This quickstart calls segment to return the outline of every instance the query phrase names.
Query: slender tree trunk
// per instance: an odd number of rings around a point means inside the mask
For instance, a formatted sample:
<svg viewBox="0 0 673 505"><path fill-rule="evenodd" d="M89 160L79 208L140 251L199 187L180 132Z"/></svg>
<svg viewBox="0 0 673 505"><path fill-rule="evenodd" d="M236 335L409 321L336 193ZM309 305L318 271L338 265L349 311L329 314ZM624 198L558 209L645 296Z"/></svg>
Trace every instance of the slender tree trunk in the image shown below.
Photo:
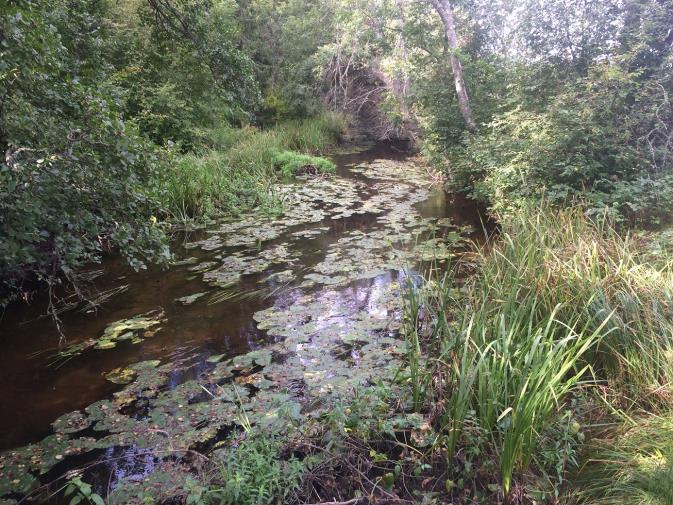
<svg viewBox="0 0 673 505"><path fill-rule="evenodd" d="M473 116L466 87L463 78L462 67L457 56L458 42L456 33L452 6L449 0L431 0L432 5L439 15L444 26L444 33L451 51L449 56L460 110L463 117L468 127L472 131L477 131L478 128Z"/></svg>

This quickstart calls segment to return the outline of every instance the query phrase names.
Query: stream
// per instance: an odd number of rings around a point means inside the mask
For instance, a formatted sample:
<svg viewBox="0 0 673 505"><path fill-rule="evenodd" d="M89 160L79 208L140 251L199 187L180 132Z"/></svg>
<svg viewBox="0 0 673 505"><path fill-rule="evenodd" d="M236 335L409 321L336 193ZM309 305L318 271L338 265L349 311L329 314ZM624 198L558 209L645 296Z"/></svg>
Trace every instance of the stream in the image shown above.
<svg viewBox="0 0 673 505"><path fill-rule="evenodd" d="M0 322L3 345L0 369L0 408L0 504L17 502L72 469L82 467L89 482L112 503L127 503L141 485L182 486L199 457L189 455L210 451L234 430L251 425L279 431L309 415L319 415L335 401L348 398L354 389L388 375L404 353L404 341L398 335L403 304L400 294L406 282L413 282L419 263L444 265L471 230L480 228L479 214L471 203L449 196L437 185L432 185L424 168L392 145L382 144L333 155L338 170L333 177L307 177L277 188L287 212L279 219L251 213L182 235L173 248L177 258L172 268L132 272L120 259L110 259L79 274L106 300L97 308L85 305L61 314L67 341L58 347L59 335L40 303L8 309Z"/></svg>

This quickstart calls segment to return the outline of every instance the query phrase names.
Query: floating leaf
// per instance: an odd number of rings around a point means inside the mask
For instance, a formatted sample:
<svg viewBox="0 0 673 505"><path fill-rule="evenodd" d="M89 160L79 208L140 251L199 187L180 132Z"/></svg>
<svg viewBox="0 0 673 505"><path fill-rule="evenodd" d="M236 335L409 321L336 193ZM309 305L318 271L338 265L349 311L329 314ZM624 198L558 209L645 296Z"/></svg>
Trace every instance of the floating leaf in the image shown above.
<svg viewBox="0 0 673 505"><path fill-rule="evenodd" d="M65 414L52 423L53 428L56 433L69 434L84 430L90 426L90 421L81 411L77 411Z"/></svg>
<svg viewBox="0 0 673 505"><path fill-rule="evenodd" d="M109 381L116 384L126 384L130 383L134 379L136 375L135 371L129 368L116 368L105 374L105 378Z"/></svg>
<svg viewBox="0 0 673 505"><path fill-rule="evenodd" d="M207 292L201 292L185 296L178 298L177 299L178 302L183 304L184 305L189 305L193 303L199 299L207 294Z"/></svg>

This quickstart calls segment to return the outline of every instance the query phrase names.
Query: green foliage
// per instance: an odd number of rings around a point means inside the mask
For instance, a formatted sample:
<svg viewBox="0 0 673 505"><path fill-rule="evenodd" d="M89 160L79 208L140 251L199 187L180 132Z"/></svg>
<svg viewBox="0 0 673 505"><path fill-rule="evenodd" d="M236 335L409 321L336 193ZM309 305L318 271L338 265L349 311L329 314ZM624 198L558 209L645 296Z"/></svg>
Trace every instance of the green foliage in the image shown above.
<svg viewBox="0 0 673 505"><path fill-rule="evenodd" d="M81 503L87 503L95 505L105 505L103 499L97 494L93 492L91 485L82 481L80 477L74 477L68 481L64 491L64 496L70 499L69 505L77 505Z"/></svg>
<svg viewBox="0 0 673 505"><path fill-rule="evenodd" d="M157 145L167 144L183 151L232 144L235 136L219 125L250 118L260 100L251 61L237 46L236 4L231 1L189 0L165 3L126 0L119 2L84 0L18 0L3 3L0 9L3 39L0 49L0 82L1 94L0 147L7 158L0 167L0 232L3 237L0 247L0 304L5 305L23 289L32 289L35 280L52 284L63 279L74 281L74 269L87 262L99 261L103 251L118 249L133 268L144 268L146 261L166 263L170 255L163 227L156 222L166 215L161 202L173 203L165 193L174 181L165 178L165 154ZM258 194L252 174L243 182L239 179L229 181L233 193ZM208 131L217 125L217 135Z"/></svg>
<svg viewBox="0 0 673 505"><path fill-rule="evenodd" d="M639 418L611 433L606 437L601 437L591 442L592 453L586 465L577 477L577 483L572 496L567 498L569 502L590 503L598 505L662 505L673 503L673 418L668 414L661 417L651 417Z"/></svg>
<svg viewBox="0 0 673 505"><path fill-rule="evenodd" d="M203 496L204 503L235 505L264 505L284 503L298 489L302 476L307 470L307 464L293 457L283 458L280 454L282 446L278 439L271 436L254 435L243 442L234 450L224 452L221 462L221 470L213 485Z"/></svg>
<svg viewBox="0 0 673 505"><path fill-rule="evenodd" d="M481 126L477 134L468 134L459 112L446 49L438 23L431 21L432 10L420 4L405 9L401 28L389 18L380 23L392 31L403 30L406 51L393 57L413 75L410 99L423 134L421 150L432 166L450 176L451 188L464 191L487 203L496 213L517 207L527 200L545 199L564 204L578 200L585 200L593 213L609 209L615 218L630 224L656 225L670 219L673 184L671 176L671 128L673 109L669 96L673 87L670 69L672 54L669 28L673 18L671 4L650 0L588 2L566 1L476 2L452 2L461 46L458 53L474 115ZM394 48L381 46L380 53L395 56Z"/></svg>
<svg viewBox="0 0 673 505"><path fill-rule="evenodd" d="M658 118L673 113L664 91L655 94L651 83L639 83L636 75L608 66L557 96L542 112L528 111L519 107L498 116L480 135L467 138L465 150L459 151L453 166L454 183L459 187L472 187L473 196L488 202L495 212L506 211L543 195L552 202L561 203L583 200L587 202L591 212L600 212L606 208L618 219L642 223L658 223L670 216L673 191L673 180L667 167L670 162L666 147L642 142L641 132L649 131L653 139L666 128Z"/></svg>
<svg viewBox="0 0 673 505"><path fill-rule="evenodd" d="M303 173L334 173L336 169L336 165L332 162L324 158L307 155L291 151L283 151L274 156L274 166L280 169L283 176L288 177L295 175L299 175Z"/></svg>
<svg viewBox="0 0 673 505"><path fill-rule="evenodd" d="M215 127L222 123L247 119L258 105L259 93L253 74L252 62L236 45L235 41L239 35L235 15L236 3L228 1L183 1L164 4L150 1L149 5L128 0L110 7L110 17L128 16L115 33L110 43L116 71L110 78L118 88L124 112L127 116L137 118L141 132L158 145L169 141L179 144L183 150L191 150L201 145L204 139L201 134L203 129Z"/></svg>
<svg viewBox="0 0 673 505"><path fill-rule="evenodd" d="M323 151L337 141L343 127L343 119L335 115L324 115L302 121L289 121L269 130L258 130L253 128L233 129L222 127L209 133L208 143L214 148L198 154L175 155L173 160L166 165L165 182L165 191L161 192L165 206L173 216L181 220L215 215L219 213L238 214L255 207L260 207L268 213L275 214L282 212L282 203L274 192L274 184L277 180L276 163L278 153L288 149L304 151ZM329 161L295 153L297 159L319 160L327 169L332 165Z"/></svg>
<svg viewBox="0 0 673 505"><path fill-rule="evenodd" d="M0 278L3 282L0 303L5 304L15 296L25 280L45 280L51 283L60 276L71 279L74 268L88 261L98 261L103 250L118 247L134 268L143 268L145 260L166 262L170 256L163 231L152 217L161 212L159 205L148 195L159 179L157 150L138 134L132 123L124 122L104 88L87 84L74 73L86 67L77 65L76 52L62 45L68 34L60 34L59 25L65 15L61 3L21 1L3 6L3 33L10 34L2 46L2 81L4 89L0 144L7 156L0 168L0 233L3 238L0 244ZM96 46L98 39L91 30L82 29L80 44ZM77 22L91 22L86 15L74 17Z"/></svg>
<svg viewBox="0 0 673 505"><path fill-rule="evenodd" d="M257 117L262 124L313 116L320 113L323 109L320 93L319 48L331 42L334 36L331 4L316 0L286 0L282 2L253 1L239 2L239 16L241 28L241 42L244 49L254 62L255 76L260 85L264 99L261 107L257 112Z"/></svg>
<svg viewBox="0 0 673 505"><path fill-rule="evenodd" d="M461 287L449 274L443 281L408 290L404 331L410 342L410 380L417 410L432 402L443 406L441 421L446 437L440 442L451 458L460 452L473 465L480 465L484 458L497 460L505 494L512 488L513 479L531 472L545 477L547 484L540 492L557 494L569 465L576 461L575 447L581 439L572 414L559 415L572 405L572 393L580 383L595 384L594 378L615 393L615 408L665 409L673 375L669 358L673 341L673 316L670 311L673 270L669 262L662 266L650 266L645 247L621 236L606 220L590 221L579 207L556 212L545 205L541 210L526 206L503 219L500 238L478 250L478 269ZM452 462L458 477L464 478L467 466Z"/></svg>

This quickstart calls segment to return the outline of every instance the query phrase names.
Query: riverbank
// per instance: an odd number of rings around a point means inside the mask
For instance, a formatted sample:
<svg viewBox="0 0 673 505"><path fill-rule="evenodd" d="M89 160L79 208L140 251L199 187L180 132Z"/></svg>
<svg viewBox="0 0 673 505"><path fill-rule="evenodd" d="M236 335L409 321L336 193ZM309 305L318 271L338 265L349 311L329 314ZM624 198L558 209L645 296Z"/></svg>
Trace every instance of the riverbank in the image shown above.
<svg viewBox="0 0 673 505"><path fill-rule="evenodd" d="M407 339L403 362L394 378L356 393L353 400L293 444L322 462L305 472L299 502L400 503L459 503L668 504L673 496L670 409L672 315L670 309L673 269L662 249L666 237L655 233L629 235L606 220L589 220L581 208L555 209L543 205L539 208L525 208L501 220L501 233L461 257L448 273L406 285L402 333Z"/></svg>
<svg viewBox="0 0 673 505"><path fill-rule="evenodd" d="M62 393L78 401L73 412L31 394L44 389L33 385L23 396L29 406L56 409L20 414L9 393L4 399L31 434L54 432L35 444L3 452L1 488L10 500L23 494L36 498L70 489L70 496L102 496L110 503L185 501L192 503L393 503L500 502L591 503L666 503L668 464L670 360L669 356L671 273L666 234L640 233L628 236L605 220L590 220L581 209L525 208L500 220L498 234L470 246L468 238L479 226L479 215L463 215L439 188L430 188L424 168L405 156L379 148L336 156L337 176L303 176L302 182L277 187L287 209L282 219L259 210L216 223L184 240L182 256L173 270L130 279L132 286L79 329L68 346L37 357L36 365L47 382L63 385ZM37 429L29 419L59 418ZM48 394L60 403L69 398L57 391Z"/></svg>
<svg viewBox="0 0 673 505"><path fill-rule="evenodd" d="M286 122L267 128L221 126L202 133L202 142L186 153L178 147L143 146L148 152L142 157L130 154L133 170L126 166L124 174L129 180L117 181L120 186L105 186L103 179L92 172L84 178L73 175L78 169L71 161L54 155L53 161L42 160L45 166L38 179L17 160L17 169L10 173L12 180L8 187L15 189L4 196L3 208L8 209L1 224L4 238L0 246L0 307L31 301L43 293L50 295L40 310L47 311L57 328L63 306L97 301L87 291L87 278L77 274L84 266L99 263L105 255L117 254L136 271L155 265L165 267L171 263L170 237L176 230L216 218L236 216L253 209L269 215L281 215L284 206L275 189L277 183L288 176L276 159L284 153L318 154L336 146L346 127L344 118L339 114L325 113L310 118ZM67 170L58 167L67 162Z"/></svg>

